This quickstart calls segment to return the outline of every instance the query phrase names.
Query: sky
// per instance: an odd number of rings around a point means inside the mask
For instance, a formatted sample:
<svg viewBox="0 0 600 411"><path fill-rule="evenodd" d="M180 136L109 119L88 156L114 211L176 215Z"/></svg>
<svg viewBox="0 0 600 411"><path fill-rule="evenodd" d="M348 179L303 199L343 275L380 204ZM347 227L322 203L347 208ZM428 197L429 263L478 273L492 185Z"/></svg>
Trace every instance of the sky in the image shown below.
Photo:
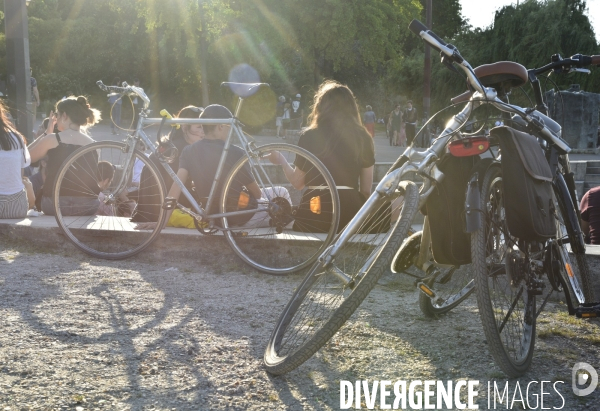
<svg viewBox="0 0 600 411"><path fill-rule="evenodd" d="M470 24L474 27L479 27L483 28L488 26L493 23L494 13L504 5L516 4L517 0L460 0L462 8L462 13L465 18L469 20ZM600 42L600 0L587 0L588 15L593 26L597 41Z"/></svg>

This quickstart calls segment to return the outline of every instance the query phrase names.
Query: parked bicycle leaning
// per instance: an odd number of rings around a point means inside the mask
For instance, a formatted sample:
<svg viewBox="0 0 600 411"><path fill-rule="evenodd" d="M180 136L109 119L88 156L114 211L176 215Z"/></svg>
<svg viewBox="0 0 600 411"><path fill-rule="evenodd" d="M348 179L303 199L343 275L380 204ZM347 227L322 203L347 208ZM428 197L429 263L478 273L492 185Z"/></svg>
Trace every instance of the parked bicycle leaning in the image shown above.
<svg viewBox="0 0 600 411"><path fill-rule="evenodd" d="M274 374L286 373L302 364L327 342L349 318L389 267L393 255L407 235L417 210L448 178L443 171L445 159L489 152L489 158L476 163L470 172L464 201L465 231L471 234L470 258L473 264L479 310L491 354L504 372L513 377L522 375L530 366L533 355L536 319L552 291L563 292L570 314L585 317L600 316L600 303L594 302L582 233L579 227L574 181L566 155L571 149L561 137L560 125L537 110L545 108L536 75L552 69L562 70L600 63L600 56L575 56L564 60L558 56L548 66L528 71L517 63L503 62L472 68L455 47L447 44L420 22L414 19L408 28L441 53L446 65L455 65L466 74L470 91L452 101L457 104L465 101L465 107L446 123L446 127L425 151L410 147L398 158L358 213L314 264L284 309L267 344L264 361L268 371ZM491 131L491 138L463 136L461 132L476 107L490 105L503 112L514 128L499 127ZM362 224L377 213L381 203L401 196L404 200L399 220L380 236L360 236ZM534 83L537 109L525 109L502 100L512 88L525 84L531 78ZM420 189L406 179L408 173L417 173L423 181ZM445 249L447 257L455 257L456 248L451 244ZM546 294L538 309L535 297ZM548 278L551 290L545 289L544 275ZM502 148L503 157L498 159L498 146Z"/></svg>
<svg viewBox="0 0 600 411"><path fill-rule="evenodd" d="M162 118L148 118L150 100L141 88L125 84L121 87L98 84L102 90L128 96L138 96L143 102L136 130L123 141L104 141L85 146L68 157L59 171L54 189L57 224L69 240L83 251L100 258L117 259L127 258L142 251L158 237L165 221L167 212L176 209L192 219L192 223L201 234L208 235L221 231L235 253L252 267L270 274L283 275L302 269L313 262L332 240L337 227L339 202L333 179L321 162L313 155L298 146L283 144L256 145L251 136L243 132L238 117L245 99L267 85L262 83L222 83L238 95L238 103L234 115L221 105L208 107L199 118L173 118L166 112L161 112ZM80 214L72 218L62 213L61 197L68 196L81 175L95 179L95 186L102 186L102 195L79 184L79 195L97 203L102 197L103 209L116 207L116 212L104 212L85 217ZM325 214L331 223L326 234L303 233L292 230L298 209L303 208L302 191L310 188L322 190L322 195L309 198L314 216ZM119 202L137 189L133 183L140 167L147 172L138 184L155 188L154 194L147 196L141 192L136 199L139 204L149 203L158 213L157 219L140 230L135 230L136 215L142 211L136 206L119 211ZM177 125L203 127L206 138L184 148L180 158L181 166L176 174L170 166L180 152L172 142L161 138L163 127ZM173 189L181 191L192 207L186 207L173 198L167 198L161 168L174 180ZM103 160L112 164L115 172L112 178L100 178L98 168ZM155 145L146 135L144 125L160 124ZM195 193L189 190L181 181L184 172L195 184ZM158 166L144 154L147 149L158 158ZM300 240L292 254L289 249L290 239ZM304 174L304 185L296 184L295 177ZM305 164L304 170L298 170L294 162ZM236 138L240 146L231 145Z"/></svg>

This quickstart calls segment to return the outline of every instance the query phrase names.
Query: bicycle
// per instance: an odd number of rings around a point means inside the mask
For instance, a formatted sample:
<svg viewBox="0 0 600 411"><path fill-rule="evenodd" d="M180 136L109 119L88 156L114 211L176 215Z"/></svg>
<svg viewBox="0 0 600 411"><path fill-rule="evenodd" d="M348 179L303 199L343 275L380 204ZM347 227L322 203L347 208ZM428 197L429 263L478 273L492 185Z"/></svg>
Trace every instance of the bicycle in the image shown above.
<svg viewBox="0 0 600 411"><path fill-rule="evenodd" d="M445 156L447 147L465 125L475 108L487 104L514 115L558 152L568 153L570 147L556 132L545 125L543 115L529 112L520 107L503 102L492 84L498 87L524 82L521 66L515 63L482 66L476 72L454 46L447 44L420 22L414 19L408 28L439 51L444 63L458 66L466 75L469 86L474 92L455 100L454 104L466 102L465 107L448 122L445 128L426 151L417 151L411 146L399 157L360 211L315 263L284 309L269 339L264 356L264 361L267 371L273 374L283 374L296 368L308 359L331 338L352 314L372 289L389 264L395 251L407 235L413 218L417 210L443 179L443 174L437 166ZM501 191L498 178L490 181L493 172L498 172L496 155L486 161L481 161L469 182L466 194L465 215L466 230L472 237L470 253L474 265L478 302L483 301L480 290L487 290L488 275L487 264L493 253L485 251L487 226L480 219L481 212L491 215L480 203L489 204L485 196L491 187L497 192ZM375 215L380 204L403 194L404 200L399 218L374 246L358 255L351 250L370 244L360 234L360 226ZM415 172L424 179L420 192L414 183L403 180L408 172ZM488 151L490 142L486 137L471 145L474 150ZM573 277L569 276L566 281L564 268L560 273L559 280L565 282L565 288L576 289ZM551 242L550 250L560 250L564 258L565 239ZM592 311L600 313L600 305L586 308L590 316ZM571 202L571 209L575 210L570 196L564 197L565 192L559 191L560 196ZM490 240L504 240L504 234ZM578 301L583 301L582 293L577 293ZM351 258L355 261L353 265L346 263ZM530 282L538 287L539 281ZM568 223L574 222L569 215ZM591 60L598 61L597 55ZM552 254L547 260L552 261Z"/></svg>
<svg viewBox="0 0 600 411"><path fill-rule="evenodd" d="M574 177L566 154L571 150L564 141L549 138L539 131L541 123L554 130L555 136L560 137L560 126L547 116L547 107L544 101L538 76L549 71L557 73L562 72L588 71L581 67L600 64L600 56L577 55L564 59L555 54L550 63L540 68L527 70L526 75L533 87L536 107L527 111L533 121L529 126L516 117L508 119L516 129L526 131L541 138L542 158L548 167L553 205L551 227L556 233L543 240L530 235L510 226L507 216L510 212L511 200L508 192L504 191L503 179L510 178L507 168L501 161L489 169L484 175L481 186L482 209L484 213L481 227L473 233L472 247L473 261L475 268L478 306L490 352L498 365L508 376L515 377L523 375L531 365L535 343L536 320L554 291L564 293L569 314L579 317L594 317L600 315L600 304L595 301L590 272L585 257L585 244L580 224L579 202L576 193ZM544 275L550 286L550 291L544 297ZM536 304L537 296L543 296L540 306Z"/></svg>
<svg viewBox="0 0 600 411"><path fill-rule="evenodd" d="M257 146L251 136L244 133L238 116L245 100L267 84L225 83L239 98L233 119L173 119L165 112L163 118L148 118L150 101L141 88L127 85L106 87L100 80L97 84L103 91L139 97L143 102L136 130L122 142L103 141L82 147L68 157L59 171L54 189L54 201L57 223L66 236L81 250L98 258L119 259L131 257L148 247L160 234L167 210L177 210L192 217L195 226L202 234L211 235L221 232L234 252L245 262L256 269L274 275L289 274L310 265L331 242L336 232L339 219L339 200L335 184L329 172L313 154L299 147L287 144L271 144ZM177 154L176 147L161 137L162 126L177 126L186 124L229 125L230 129L208 198L197 199L182 183L168 164ZM184 207L173 199L165 198L165 186L157 165L145 153L152 153L192 206ZM293 166L300 164L305 177L304 184L290 183L282 169L269 161L270 155L277 152ZM98 165L100 161L109 161L115 170L114 177L99 184ZM245 154L237 162L229 165L227 155L235 136ZM251 179L255 180L262 192L261 199L253 198L244 187ZM157 145L153 144L144 130L145 126L160 124L157 136ZM156 222L154 229L136 231L135 222ZM321 232L313 233L311 228L315 221L320 222ZM96 211L100 202L107 211L98 216Z"/></svg>

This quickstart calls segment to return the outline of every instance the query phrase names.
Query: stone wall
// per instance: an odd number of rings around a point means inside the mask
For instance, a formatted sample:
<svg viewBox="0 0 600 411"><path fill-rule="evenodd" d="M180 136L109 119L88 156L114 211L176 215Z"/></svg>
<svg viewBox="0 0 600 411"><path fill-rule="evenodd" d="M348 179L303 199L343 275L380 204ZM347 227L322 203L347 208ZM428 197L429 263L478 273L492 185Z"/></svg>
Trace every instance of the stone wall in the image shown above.
<svg viewBox="0 0 600 411"><path fill-rule="evenodd" d="M573 149L579 150L592 149L597 149L599 115L600 105L600 94L590 93L579 90L579 85L573 85L569 90L556 92L552 90L545 93L546 99L548 105L550 117L559 123L563 129L563 137Z"/></svg>

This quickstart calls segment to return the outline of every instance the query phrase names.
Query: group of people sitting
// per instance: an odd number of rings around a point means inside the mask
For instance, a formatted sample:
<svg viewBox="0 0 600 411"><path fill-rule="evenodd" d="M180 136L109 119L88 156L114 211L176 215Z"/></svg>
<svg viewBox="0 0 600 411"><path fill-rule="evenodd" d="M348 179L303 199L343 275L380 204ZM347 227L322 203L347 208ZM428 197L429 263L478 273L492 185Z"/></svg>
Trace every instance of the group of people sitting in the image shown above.
<svg viewBox="0 0 600 411"><path fill-rule="evenodd" d="M75 150L94 141L87 133L86 129L100 120L100 113L89 105L85 96L66 98L57 103L49 118L45 131L28 147L25 140L7 119L5 108L0 105L0 163L5 177L0 182L0 218L23 218L35 202L33 188L23 176L23 169L33 163L45 159L43 184L38 194L38 203L45 214L54 215L53 186L61 164ZM371 192L375 159L373 140L363 125L354 95L348 87L335 81L326 81L320 87L315 96L307 127L302 130L298 145L316 155L329 170L339 190L341 209L340 228L344 227L362 206ZM189 124L175 130L167 137L178 149L179 157L171 165L180 180L188 187L194 186L195 195L201 200L208 197L225 141L229 134L229 125L209 125ZM114 169L109 162L99 162L96 177L97 202L90 206L88 197L85 204L88 215L107 215L112 211L103 206L102 192L107 189L114 176ZM176 115L180 118L199 118L224 119L233 117L230 111L222 105L210 105L204 109L191 106L185 107ZM291 164L277 151L268 156L271 162L282 167L286 176L297 184L307 176L301 164ZM290 200L286 188L276 187L277 193L266 193L261 191L250 173L242 183L251 200L275 196ZM120 201L128 205L122 215L133 218L140 229L149 228L155 221L140 219L135 211L145 206L123 196ZM224 174L246 153L240 148L232 145L226 159ZM72 209L75 214L82 212L83 200L74 196L64 196L65 210ZM171 197L179 198L180 187L164 172L163 177ZM253 224L253 216L246 217L239 224ZM60 206L63 213L63 198L61 194ZM223 187L216 187L218 193ZM212 213L218 210L207 210Z"/></svg>

